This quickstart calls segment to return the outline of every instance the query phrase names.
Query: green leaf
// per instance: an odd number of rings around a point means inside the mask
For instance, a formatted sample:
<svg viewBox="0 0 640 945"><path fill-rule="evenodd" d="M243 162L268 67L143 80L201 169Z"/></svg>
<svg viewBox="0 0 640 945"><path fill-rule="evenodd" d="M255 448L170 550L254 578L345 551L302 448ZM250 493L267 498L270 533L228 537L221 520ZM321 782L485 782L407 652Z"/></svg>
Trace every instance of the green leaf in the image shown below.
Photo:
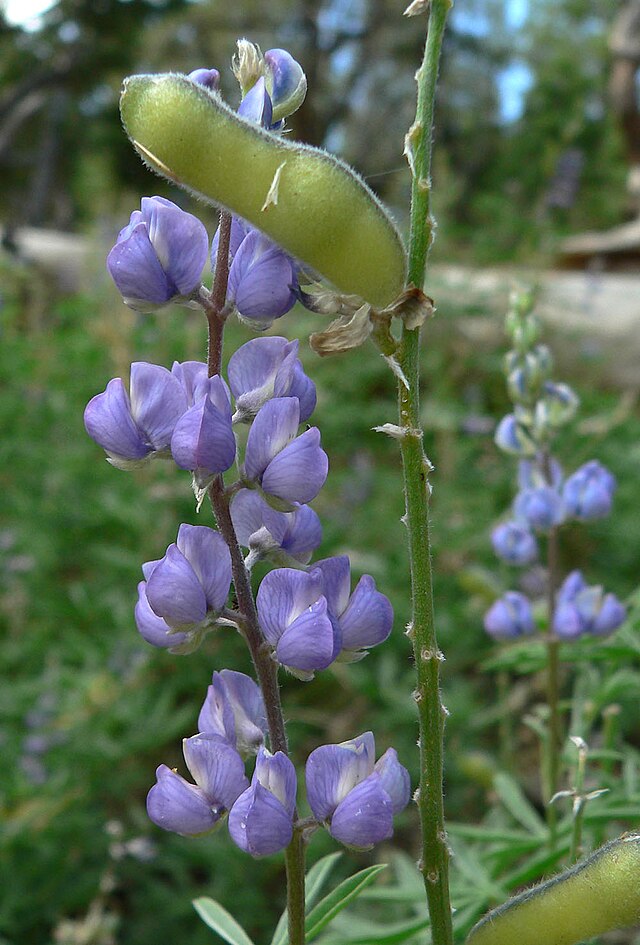
<svg viewBox="0 0 640 945"><path fill-rule="evenodd" d="M341 911L369 885L382 870L386 869L386 864L376 864L361 871L346 879L330 893L311 911L306 920L306 936L309 941L318 935L321 930Z"/></svg>
<svg viewBox="0 0 640 945"><path fill-rule="evenodd" d="M222 939L231 945L254 945L242 928L231 915L221 905L211 898L207 897L201 897L193 901L194 907L205 924L218 934Z"/></svg>
<svg viewBox="0 0 640 945"><path fill-rule="evenodd" d="M336 861L342 856L342 852L335 852L322 858L310 868L305 879L305 904L307 911L315 901ZM288 917L286 909L281 915L272 938L271 945L287 945L287 931Z"/></svg>
<svg viewBox="0 0 640 945"><path fill-rule="evenodd" d="M526 798L520 787L510 776L503 772L500 772L494 776L493 787L507 809L520 824L536 836L543 837L547 834L546 826L536 810Z"/></svg>

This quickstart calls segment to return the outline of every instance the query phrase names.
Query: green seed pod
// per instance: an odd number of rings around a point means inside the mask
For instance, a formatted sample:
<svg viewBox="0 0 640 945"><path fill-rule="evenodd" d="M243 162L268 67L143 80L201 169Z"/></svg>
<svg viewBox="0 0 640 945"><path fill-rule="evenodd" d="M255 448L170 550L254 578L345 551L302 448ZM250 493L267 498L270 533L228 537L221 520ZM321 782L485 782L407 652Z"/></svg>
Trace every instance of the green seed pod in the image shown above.
<svg viewBox="0 0 640 945"><path fill-rule="evenodd" d="M402 239L385 209L357 174L340 160L319 149L288 141L237 115L216 95L181 74L136 75L126 79L120 105L124 128L148 167L205 200L228 209L257 227L297 259L307 263L345 293L354 293L378 308L388 305L403 291L406 263Z"/></svg>
<svg viewBox="0 0 640 945"><path fill-rule="evenodd" d="M471 931L467 939L467 945L574 945L608 931L640 923L640 835L635 834L622 837L605 845L588 858L560 875L515 897L483 918Z"/></svg>

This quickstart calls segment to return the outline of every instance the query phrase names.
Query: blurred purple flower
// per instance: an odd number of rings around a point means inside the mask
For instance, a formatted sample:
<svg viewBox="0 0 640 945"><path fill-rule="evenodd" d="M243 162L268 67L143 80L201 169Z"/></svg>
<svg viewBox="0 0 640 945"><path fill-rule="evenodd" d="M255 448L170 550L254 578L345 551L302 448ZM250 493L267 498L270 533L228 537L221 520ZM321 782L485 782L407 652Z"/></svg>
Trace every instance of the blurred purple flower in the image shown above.
<svg viewBox="0 0 640 945"><path fill-rule="evenodd" d="M576 570L569 574L557 592L553 626L554 632L563 639L576 639L584 635L607 636L614 632L626 620L626 608L613 593L605 594L600 586L589 587L580 571Z"/></svg>
<svg viewBox="0 0 640 945"><path fill-rule="evenodd" d="M276 660L301 679L310 679L315 671L324 669L334 661L341 649L341 637L339 627L328 613L326 598L322 594L322 574L318 569L308 573L288 568L282 568L269 572L262 581L258 590L256 600L260 626L266 640L274 648Z"/></svg>
<svg viewBox="0 0 640 945"><path fill-rule="evenodd" d="M266 558L281 566L295 566L295 562L302 564L308 563L314 551L322 540L322 529L318 515L307 505L299 505L291 512L277 512L255 491L242 488L232 499L230 510L234 526L239 543L249 548L250 554L245 564L251 569L256 561Z"/></svg>
<svg viewBox="0 0 640 945"><path fill-rule="evenodd" d="M611 511L614 495L617 485L615 477L597 460L592 460L583 465L566 480L563 490L563 498L568 514L582 521L586 521L604 517Z"/></svg>
<svg viewBox="0 0 640 945"><path fill-rule="evenodd" d="M403 810L410 798L410 784L408 772L398 761L396 751L390 747L375 765L375 746L373 733L367 732L362 735L342 743L322 746L311 753L306 764L307 797L312 811L317 820L325 825L334 838L354 849L366 849L393 835L393 815Z"/></svg>
<svg viewBox="0 0 640 945"><path fill-rule="evenodd" d="M538 548L536 539L527 526L521 522L513 520L498 525L493 531L491 537L493 548L497 556L509 564L521 566L529 564L536 560L538 556Z"/></svg>
<svg viewBox="0 0 640 945"><path fill-rule="evenodd" d="M561 495L552 486L541 486L537 488L527 489L519 493L516 497L513 508L516 517L525 521L530 528L536 531L547 531L563 522L565 515L565 510Z"/></svg>
<svg viewBox="0 0 640 945"><path fill-rule="evenodd" d="M350 562L348 556L344 555L321 560L313 565L322 572L322 589L327 602L330 615L338 622L342 640L342 648L339 659L345 662L357 660L365 656L369 648L386 640L391 632L393 621L393 609L390 602L386 596L377 591L374 579L368 575L363 575L351 594Z"/></svg>
<svg viewBox="0 0 640 945"><path fill-rule="evenodd" d="M300 423L308 420L316 406L316 391L314 383L306 376L297 355L299 343L296 339L290 342L285 337L255 338L241 346L230 358L228 369L229 384L236 402L234 421L247 422L253 420L260 408L272 397L297 397L300 402Z"/></svg>
<svg viewBox="0 0 640 945"><path fill-rule="evenodd" d="M162 764L156 770L157 783L150 790L147 797L147 811L151 820L160 828L186 836L198 836L213 830L248 784L241 757L226 740L216 735L200 734L183 740L184 759L196 784L189 783L175 771Z"/></svg>
<svg viewBox="0 0 640 945"><path fill-rule="evenodd" d="M296 776L294 766L288 757L281 751L272 754L264 748L259 748L255 770L250 787L239 796L229 813L229 831L233 840L241 849L255 857L272 854L284 849L290 842L293 834L293 818L296 801Z"/></svg>
<svg viewBox="0 0 640 945"><path fill-rule="evenodd" d="M116 378L110 381L105 391L93 397L85 408L84 423L88 434L106 451L109 462L118 468L127 469L139 467L155 457L170 458L170 443L176 424L187 408L186 395L178 379L164 367L143 362L135 362L131 365L130 380L130 396L126 391L122 379Z"/></svg>
<svg viewBox="0 0 640 945"><path fill-rule="evenodd" d="M527 597L522 593L508 590L502 597L495 601L484 617L484 624L486 632L496 640L503 640L515 638L533 633L535 629L531 605Z"/></svg>
<svg viewBox="0 0 640 945"><path fill-rule="evenodd" d="M198 728L200 732L220 735L233 745L243 758L257 753L267 732L266 712L263 697L260 689L254 680L244 674L223 668L222 672L213 672L212 684L209 686L206 698L198 717Z"/></svg>
<svg viewBox="0 0 640 945"><path fill-rule="evenodd" d="M194 216L184 211L167 199L156 196L142 198L140 211L133 211L129 223L119 234L115 245L107 256L107 267L126 304L137 310L146 311L161 307L171 301L188 301L201 286L201 276L208 257L208 237L204 225Z"/></svg>
<svg viewBox="0 0 640 945"><path fill-rule="evenodd" d="M250 429L247 441L243 478L257 483L267 495L281 499L287 504L309 502L317 495L325 481L328 470L328 458L320 446L320 434L317 428L313 427L296 437L299 424L300 410L299 401L294 396L269 400L259 411Z"/></svg>

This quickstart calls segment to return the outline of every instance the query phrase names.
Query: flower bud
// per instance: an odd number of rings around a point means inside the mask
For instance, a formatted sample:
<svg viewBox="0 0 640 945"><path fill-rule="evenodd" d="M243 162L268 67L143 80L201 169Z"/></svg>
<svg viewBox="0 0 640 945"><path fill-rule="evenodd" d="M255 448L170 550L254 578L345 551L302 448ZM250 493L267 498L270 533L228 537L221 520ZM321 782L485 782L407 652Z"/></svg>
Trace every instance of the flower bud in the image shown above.
<svg viewBox="0 0 640 945"><path fill-rule="evenodd" d="M530 528L536 531L547 531L558 525L564 520L565 512L561 496L555 489L549 486L543 486L536 488L524 490L517 495L514 504L514 512L517 518L524 520Z"/></svg>
<svg viewBox="0 0 640 945"><path fill-rule="evenodd" d="M133 309L145 312L161 307L172 301L181 302L188 301L201 286L201 277L208 255L208 237L205 227L196 217L184 211L166 198L156 197L142 198L141 210L132 212L129 225L122 230L107 258L107 267L126 304Z"/></svg>
<svg viewBox="0 0 640 945"><path fill-rule="evenodd" d="M275 48L267 51L264 55L264 68L267 86L273 105L273 116L272 121L276 122L294 113L302 104L305 98L307 89L307 79L299 63L285 50Z"/></svg>
<svg viewBox="0 0 640 945"><path fill-rule="evenodd" d="M219 71L213 68L211 69L200 68L192 71L188 74L188 78L197 83L212 91L216 91L219 89L220 79L220 75Z"/></svg>
<svg viewBox="0 0 640 945"><path fill-rule="evenodd" d="M495 444L505 452L523 457L536 455L537 445L526 427L516 419L515 414L509 414L500 421L494 435Z"/></svg>
<svg viewBox="0 0 640 945"><path fill-rule="evenodd" d="M554 430L568 423L575 415L579 405L579 399L569 385L547 381L544 385L542 400L537 403L535 425L542 431Z"/></svg>
<svg viewBox="0 0 640 945"><path fill-rule="evenodd" d="M233 523L239 543L250 549L250 555L245 563L250 569L257 560L267 559L280 566L294 567L298 564L307 564L322 539L322 527L317 514L307 505L300 505L290 512L281 512L274 509L255 491L242 488L232 499L230 509Z"/></svg>
<svg viewBox="0 0 640 945"><path fill-rule="evenodd" d="M626 619L626 609L614 594L605 594L600 586L589 587L579 570L570 573L558 590L552 630L562 639L576 639L584 635L607 636L614 632Z"/></svg>

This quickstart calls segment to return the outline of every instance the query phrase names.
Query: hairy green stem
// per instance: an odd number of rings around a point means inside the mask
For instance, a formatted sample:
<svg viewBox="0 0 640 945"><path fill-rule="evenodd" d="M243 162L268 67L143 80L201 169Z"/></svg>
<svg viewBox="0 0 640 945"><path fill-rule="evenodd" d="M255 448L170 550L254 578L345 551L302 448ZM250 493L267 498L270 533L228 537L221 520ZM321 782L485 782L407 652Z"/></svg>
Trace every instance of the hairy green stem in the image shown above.
<svg viewBox="0 0 640 945"><path fill-rule="evenodd" d="M419 360L420 330L404 328L398 358L406 382L398 381L399 422L405 433L401 441L412 594L412 613L409 631L413 646L417 677L416 698L420 731L420 782L417 799L421 822L422 850L420 865L428 900L433 945L453 945L449 885L449 852L445 833L443 791L443 742L446 711L440 698L440 665L443 658L438 646L434 619L429 522L429 474L431 466L424 453L419 404ZM412 191L408 283L422 289L426 262L434 227L430 206L430 174L435 98L439 59L450 0L432 0L424 58L416 77L418 88L416 119L407 137L406 149L412 173Z"/></svg>
<svg viewBox="0 0 640 945"><path fill-rule="evenodd" d="M242 628L251 656L265 705L271 751L289 753L279 688L277 664L272 659L270 649L265 643L260 627L250 579L239 544L230 512L230 493L225 490L222 475L217 475L209 488L209 497L219 530L230 552L233 581ZM231 224L231 215L223 210L220 216L219 241L213 288L210 295L200 299L206 314L208 325L208 374L212 376L221 372L224 328L226 317L225 305L229 266L228 261ZM295 829L292 841L285 851L289 945L305 945L305 847L301 831Z"/></svg>
<svg viewBox="0 0 640 945"><path fill-rule="evenodd" d="M545 781L547 823L549 828L551 848L555 848L557 837L557 814L555 805L548 802L559 789L560 766L562 743L562 728L560 714L560 675L559 642L556 638L553 629L556 595L560 581L559 534L558 526L553 526L550 531L547 544L547 609L548 613L547 640L547 702L549 714L548 731L548 740L546 748ZM553 479L550 455L547 451L543 456L543 470L547 481L551 486Z"/></svg>

